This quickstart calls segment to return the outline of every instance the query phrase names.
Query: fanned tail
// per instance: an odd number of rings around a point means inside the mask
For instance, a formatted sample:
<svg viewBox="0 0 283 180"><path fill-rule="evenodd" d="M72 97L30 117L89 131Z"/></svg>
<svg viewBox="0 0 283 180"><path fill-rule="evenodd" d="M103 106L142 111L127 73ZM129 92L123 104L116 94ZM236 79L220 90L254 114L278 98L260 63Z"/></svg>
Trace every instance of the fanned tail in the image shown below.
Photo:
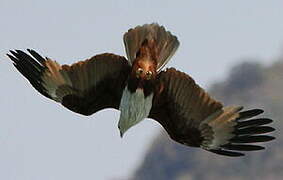
<svg viewBox="0 0 283 180"><path fill-rule="evenodd" d="M131 65L135 59L138 52L140 48L145 41L152 41L152 40L156 43L157 67L157 71L160 71L167 63L174 54L177 49L179 45L179 41L178 41L176 36L172 35L169 31L166 31L164 27L154 23L150 24L146 24L142 26L138 26L133 29L131 29L127 32L124 35L124 42L127 55L129 62L130 60Z"/></svg>

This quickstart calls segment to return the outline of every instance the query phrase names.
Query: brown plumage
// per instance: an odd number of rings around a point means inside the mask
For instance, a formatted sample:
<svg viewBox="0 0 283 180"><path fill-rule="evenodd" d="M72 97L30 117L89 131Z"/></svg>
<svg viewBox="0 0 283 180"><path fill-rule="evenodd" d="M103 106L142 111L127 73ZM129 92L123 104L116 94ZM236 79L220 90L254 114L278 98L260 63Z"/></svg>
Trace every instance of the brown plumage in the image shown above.
<svg viewBox="0 0 283 180"><path fill-rule="evenodd" d="M28 50L29 54L19 50L11 51L8 57L14 62L14 66L26 77L35 89L48 98L58 102L72 111L85 115L90 115L104 108L113 108L121 110L119 125L122 136L125 131L146 117L152 118L161 124L173 140L188 146L199 147L218 154L229 156L240 156L245 155L237 151L251 151L263 149L263 147L252 143L271 141L274 137L267 135L262 135L275 130L267 125L273 121L265 118L250 119L264 112L258 109L243 111L241 106L233 106L223 107L222 103L214 99L200 87L196 83L190 76L173 68L166 69L162 71L162 67L167 63L178 47L179 43L176 37L157 24L147 24L130 30L123 36L128 60L124 57L108 53L97 55L84 61L80 61L71 65L61 65L50 59L44 58L33 50Z"/></svg>
<svg viewBox="0 0 283 180"><path fill-rule="evenodd" d="M167 63L173 55L179 46L179 41L178 41L176 36L172 35L169 31L166 31L164 27L154 23L152 24L146 24L142 26L138 26L132 29L129 29L124 35L124 42L127 55L129 62L131 63L135 60L140 49L142 45L146 41L149 45L153 45L154 42L154 49L152 55L156 56L157 62L157 71L160 71ZM152 49L152 46L149 46L149 49Z"/></svg>

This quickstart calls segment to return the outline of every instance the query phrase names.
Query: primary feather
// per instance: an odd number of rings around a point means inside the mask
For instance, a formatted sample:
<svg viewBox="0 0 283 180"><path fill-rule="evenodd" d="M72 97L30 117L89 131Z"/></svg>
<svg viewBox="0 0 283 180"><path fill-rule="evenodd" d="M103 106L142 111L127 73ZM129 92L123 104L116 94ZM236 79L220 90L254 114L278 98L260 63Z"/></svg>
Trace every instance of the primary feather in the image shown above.
<svg viewBox="0 0 283 180"><path fill-rule="evenodd" d="M158 121L166 130L172 139L182 144L195 147L200 147L208 151L222 155L229 156L241 156L245 154L236 151L251 151L265 149L261 146L246 143L266 142L274 139L274 137L266 135L257 136L260 134L268 133L274 131L274 129L268 126L262 126L273 122L269 119L249 119L263 113L263 110L257 109L246 111L242 111L243 107L239 106L229 106L225 107L219 102L210 97L204 90L197 85L193 79L184 73L178 71L173 68L169 68L159 74L158 81L163 90L158 96L155 96L152 109L149 117L150 117Z"/></svg>

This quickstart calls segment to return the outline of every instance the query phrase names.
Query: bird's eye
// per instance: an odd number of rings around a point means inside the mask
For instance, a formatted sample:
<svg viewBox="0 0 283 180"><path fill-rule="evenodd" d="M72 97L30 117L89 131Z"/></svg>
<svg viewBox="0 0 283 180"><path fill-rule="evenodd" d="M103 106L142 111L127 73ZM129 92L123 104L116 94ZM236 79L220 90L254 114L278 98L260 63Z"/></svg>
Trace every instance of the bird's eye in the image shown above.
<svg viewBox="0 0 283 180"><path fill-rule="evenodd" d="M138 77L143 73L143 69L142 68L138 68L136 72L137 77Z"/></svg>
<svg viewBox="0 0 283 180"><path fill-rule="evenodd" d="M146 74L146 78L149 79L150 79L153 73L151 72L153 71L147 71Z"/></svg>

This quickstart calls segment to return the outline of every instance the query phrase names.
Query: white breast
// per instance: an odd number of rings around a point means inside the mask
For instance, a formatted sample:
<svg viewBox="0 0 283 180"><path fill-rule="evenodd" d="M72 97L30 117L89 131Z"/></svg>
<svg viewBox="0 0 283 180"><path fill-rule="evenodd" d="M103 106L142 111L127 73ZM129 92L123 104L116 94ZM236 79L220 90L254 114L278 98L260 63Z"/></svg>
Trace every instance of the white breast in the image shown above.
<svg viewBox="0 0 283 180"><path fill-rule="evenodd" d="M122 134L128 130L128 129L141 121L148 116L152 106L153 93L146 97L145 98L143 90L138 88L135 93L131 93L126 86L126 87L123 92L122 98L120 104L119 110L121 111L119 123L119 127Z"/></svg>

